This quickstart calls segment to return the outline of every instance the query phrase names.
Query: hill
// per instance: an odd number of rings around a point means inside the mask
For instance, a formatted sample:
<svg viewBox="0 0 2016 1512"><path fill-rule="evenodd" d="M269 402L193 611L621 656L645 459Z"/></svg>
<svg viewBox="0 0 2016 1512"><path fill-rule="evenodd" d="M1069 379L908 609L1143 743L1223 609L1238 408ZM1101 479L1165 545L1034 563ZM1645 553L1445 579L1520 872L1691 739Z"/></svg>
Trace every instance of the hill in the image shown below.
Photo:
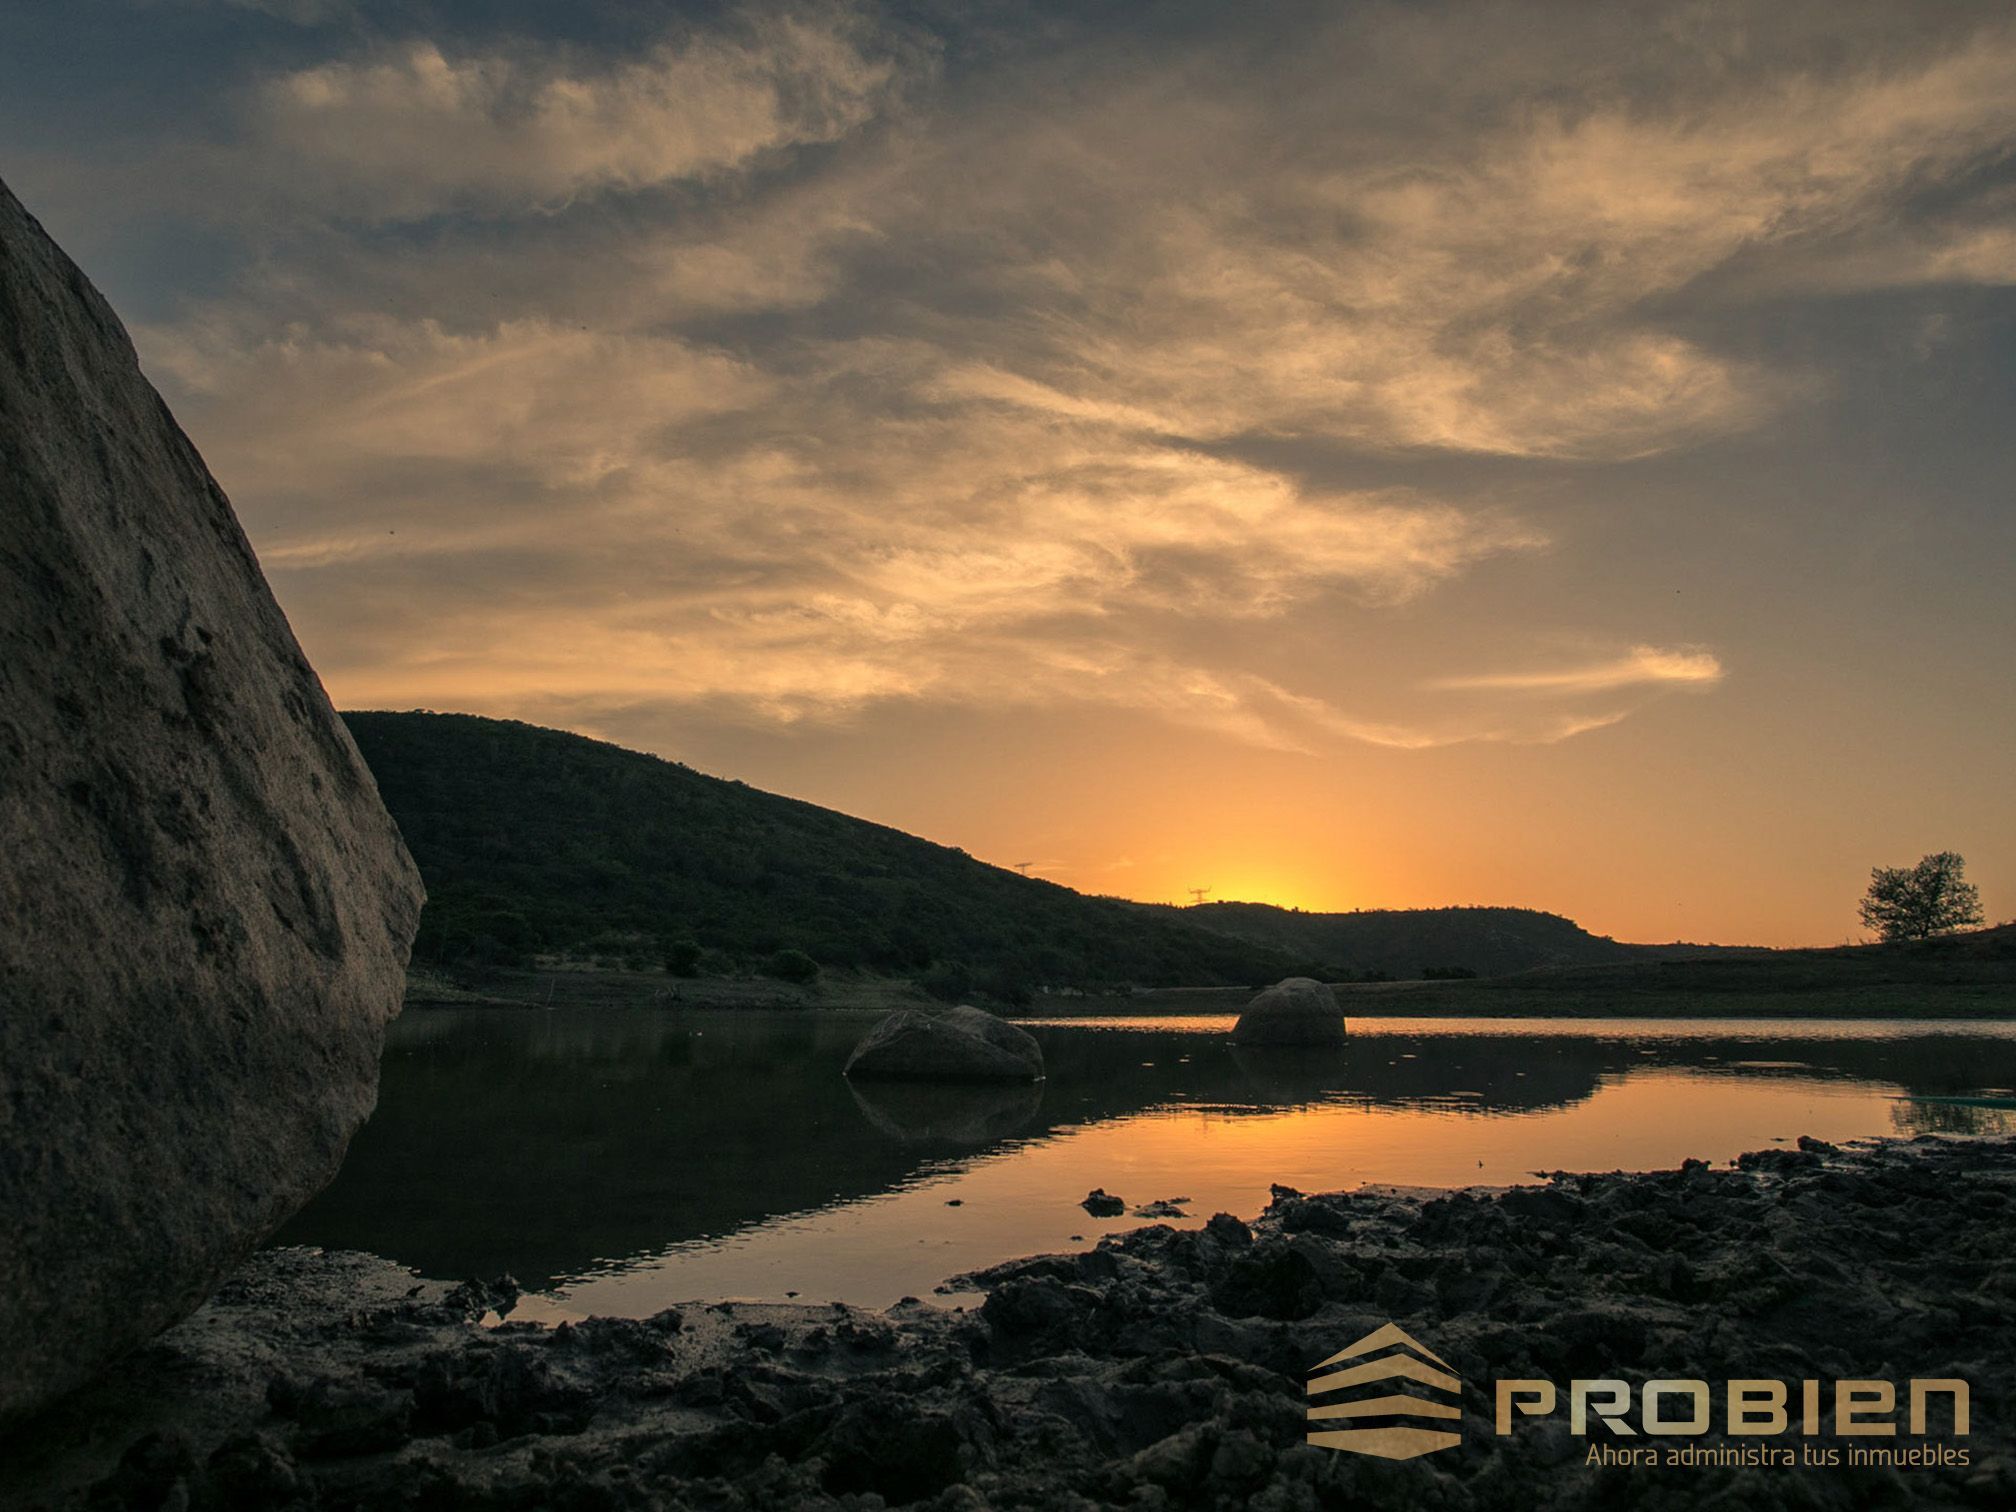
<svg viewBox="0 0 2016 1512"><path fill-rule="evenodd" d="M350 713L344 717L430 889L414 954L421 966L515 966L538 953L593 956L632 966L708 973L795 968L784 952L802 952L822 967L912 977L943 997L978 991L1013 1001L1038 986L1229 985L1274 980L1308 964L1286 953L984 864L963 851L581 736L457 713Z"/></svg>
<svg viewBox="0 0 2016 1512"><path fill-rule="evenodd" d="M1826 947L1739 952L1689 959L1641 959L1599 964L1543 968L1478 987L1573 993L1790 993L1902 987L2005 986L2016 982L2016 925L2004 925L1923 940Z"/></svg>
<svg viewBox="0 0 2016 1512"><path fill-rule="evenodd" d="M1288 955L1321 962L1332 979L1416 978L1430 973L1495 977L1546 967L1580 967L1689 956L1765 953L1738 947L1626 944L1590 933L1562 915L1505 906L1315 913L1255 903L1223 902L1180 908L1163 905L1138 905L1147 913L1188 923Z"/></svg>
<svg viewBox="0 0 2016 1512"><path fill-rule="evenodd" d="M714 977L799 971L915 981L937 996L1023 1001L1038 989L1239 988L1297 973L1353 982L1475 975L1480 982L1566 998L1642 991L1735 994L2009 980L2008 930L1915 946L1802 951L1615 942L1555 914L1503 906L1317 914L1253 903L1212 903L1183 909L1093 897L983 863L957 849L595 740L529 725L454 713L352 713L344 716L418 862L430 892L414 951L417 966L456 971L524 966L537 957L592 961L663 982L665 971Z"/></svg>
<svg viewBox="0 0 2016 1512"><path fill-rule="evenodd" d="M1696 958L1653 958L1591 965L1544 967L1518 974L1474 980L1389 982L1341 989L1346 1016L1714 1017L2005 1018L2016 1012L2016 926L2005 926L1924 941L1806 949L1762 950Z"/></svg>
<svg viewBox="0 0 2016 1512"><path fill-rule="evenodd" d="M1588 965L1544 966L1517 973L1471 979L1356 981L1338 986L1346 1020L1365 1018L1779 1018L1946 1019L2007 1018L2016 1013L2016 925L2007 925L1922 941L1801 949L1723 947L1718 954L1683 954L1703 947L1626 946L1643 957ZM1229 1013L1244 1005L1242 991L1196 988L1138 994L1130 1002L1134 1011L1166 1013Z"/></svg>

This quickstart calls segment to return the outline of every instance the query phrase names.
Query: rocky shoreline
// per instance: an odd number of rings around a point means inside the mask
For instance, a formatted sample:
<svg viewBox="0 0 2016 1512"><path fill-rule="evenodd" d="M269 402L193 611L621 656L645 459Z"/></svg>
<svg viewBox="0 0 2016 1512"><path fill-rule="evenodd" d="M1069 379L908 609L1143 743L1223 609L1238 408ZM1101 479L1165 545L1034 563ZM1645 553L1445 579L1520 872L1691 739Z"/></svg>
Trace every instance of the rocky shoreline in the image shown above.
<svg viewBox="0 0 2016 1512"><path fill-rule="evenodd" d="M1143 1227L1082 1254L1025 1258L961 1280L987 1297L968 1312L908 1300L883 1313L843 1306L696 1304L641 1320L599 1319L557 1328L501 1320L516 1295L510 1283L429 1284L376 1257L295 1249L264 1252L199 1312L0 1445L0 1503L11 1508L876 1508L1250 1507L1272 1512L1352 1504L1457 1508L2008 1506L2016 1503L2016 1453L2007 1412L2016 1379L2016 1140L1921 1139L1838 1149L1813 1143L1744 1157L1734 1168L1555 1177L1498 1193L1301 1195L1284 1189L1252 1225L1222 1214L1200 1228ZM1745 1378L1802 1379L1960 1377L1971 1384L1971 1431L1906 1464L1621 1463L1570 1432L1565 1411L1493 1433L1491 1381L1516 1378L1704 1378ZM1466 1379L1464 1441L1453 1451L1397 1463L1307 1445L1303 1377L1318 1362L1390 1320ZM1756 1445L1715 1432L1702 1439L1611 1440L1622 1447ZM1900 1425L1896 1440L1782 1439L1783 1444L1919 1445Z"/></svg>

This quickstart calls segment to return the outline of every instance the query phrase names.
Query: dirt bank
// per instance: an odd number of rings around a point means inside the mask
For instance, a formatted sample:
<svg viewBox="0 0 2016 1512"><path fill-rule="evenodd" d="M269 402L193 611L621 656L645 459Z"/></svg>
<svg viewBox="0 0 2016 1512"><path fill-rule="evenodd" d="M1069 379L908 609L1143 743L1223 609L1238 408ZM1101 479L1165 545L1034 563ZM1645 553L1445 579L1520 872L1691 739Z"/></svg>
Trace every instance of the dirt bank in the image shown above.
<svg viewBox="0 0 2016 1512"><path fill-rule="evenodd" d="M1303 1196L1283 1191L1252 1226L1222 1215L1200 1229L1142 1228L1086 1254L1018 1260L973 1278L989 1295L976 1311L699 1304L643 1320L603 1319L556 1329L494 1321L509 1286L431 1285L373 1257L294 1250L264 1254L204 1310L0 1449L0 1501L17 1507L872 1508L1250 1507L1269 1511L1350 1505L1460 1508L2012 1506L2016 1491L2009 1411L2016 1372L2016 1141L1920 1141L1841 1152L1820 1146L1744 1157L1741 1168L1573 1177L1492 1194ZM1720 1425L1722 1382L1743 1377L1788 1380L1849 1378L1961 1377L1972 1385L1971 1433L1951 1438L1935 1406L1934 1466L1595 1466L1565 1417L1570 1377L1707 1379ZM1308 1369L1392 1320L1466 1379L1463 1443L1398 1464L1305 1443ZM1491 1381L1513 1377L1558 1380L1565 1411L1493 1432ZM1772 1445L1915 1447L1900 1413L1896 1439L1786 1436ZM1761 1443L1708 1437L1610 1440L1626 1447Z"/></svg>

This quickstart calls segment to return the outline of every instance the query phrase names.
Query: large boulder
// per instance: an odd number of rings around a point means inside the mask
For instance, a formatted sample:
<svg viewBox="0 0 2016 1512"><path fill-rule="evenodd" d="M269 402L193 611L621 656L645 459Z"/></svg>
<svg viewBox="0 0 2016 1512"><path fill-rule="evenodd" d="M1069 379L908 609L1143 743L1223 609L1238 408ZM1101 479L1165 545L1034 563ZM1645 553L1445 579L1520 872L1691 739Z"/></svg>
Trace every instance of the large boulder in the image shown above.
<svg viewBox="0 0 2016 1512"><path fill-rule="evenodd" d="M1347 1040L1343 1013L1330 986L1307 977L1293 977L1282 981L1256 995L1241 1014L1233 1033L1234 1042L1241 1045L1291 1045L1308 1046L1341 1045Z"/></svg>
<svg viewBox="0 0 2016 1512"><path fill-rule="evenodd" d="M392 819L271 595L227 501L151 386L112 310L6 189L0 185L0 985L0 1420L19 1418L190 1311L274 1228L329 1180L374 1101L383 1030L400 1006L403 970L424 894Z"/></svg>
<svg viewBox="0 0 2016 1512"><path fill-rule="evenodd" d="M1042 1050L1029 1034L979 1009L963 1006L945 1009L902 1009L882 1019L854 1049L843 1071L849 1078L942 1081L1035 1081L1044 1077Z"/></svg>

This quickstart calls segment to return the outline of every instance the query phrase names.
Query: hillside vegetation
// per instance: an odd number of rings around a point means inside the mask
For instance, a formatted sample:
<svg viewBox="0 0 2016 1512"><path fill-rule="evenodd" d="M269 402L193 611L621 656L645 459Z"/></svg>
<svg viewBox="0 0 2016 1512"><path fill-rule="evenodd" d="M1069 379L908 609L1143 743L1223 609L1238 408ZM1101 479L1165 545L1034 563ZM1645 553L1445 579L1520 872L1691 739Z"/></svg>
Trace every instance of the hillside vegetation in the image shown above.
<svg viewBox="0 0 2016 1512"><path fill-rule="evenodd" d="M1546 966L1593 965L1645 959L1648 952L1668 948L1627 945L1588 932L1567 918L1534 910L1503 907L1479 907L1315 913L1254 903L1220 902L1178 909L1165 905L1140 905L1146 913L1173 918L1280 952L1325 963L1328 975L1338 979L1407 978L1442 972L1495 976Z"/></svg>
<svg viewBox="0 0 2016 1512"><path fill-rule="evenodd" d="M1679 955L1701 947L1633 946L1643 957L1580 966L1552 966L1474 979L1346 981L1337 988L1347 1020L1384 1017L1565 1018L1835 1018L1934 1019L2007 1018L2016 1013L2016 924L1924 940L1805 949L1725 948L1717 955ZM1238 990L1187 988L1139 994L1131 1002L1138 1012L1229 1013L1242 1008L1247 996Z"/></svg>
<svg viewBox="0 0 2016 1512"><path fill-rule="evenodd" d="M1475 977L1555 992L1796 990L1808 981L1834 987L2004 979L2009 968L1988 936L1970 948L1981 962L1948 961L1959 945L1797 952L1615 942L1544 911L1497 907L1311 913L1254 903L1211 903L1183 909L1088 896L981 862L957 849L581 736L457 713L353 713L345 716L430 889L414 956L421 970L458 974L565 960L621 969L627 980L764 975L805 988L817 977L912 981L940 998L977 994L1016 1003L1044 989L1243 988L1301 973L1341 982Z"/></svg>
<svg viewBox="0 0 2016 1512"><path fill-rule="evenodd" d="M455 714L355 713L344 715L430 889L414 957L423 967L517 966L540 954L596 957L628 966L706 974L769 970L788 979L812 967L911 977L942 997L979 991L1013 1001L1037 987L1253 984L1309 967L1297 957L981 863L959 850L615 746L531 725Z"/></svg>
<svg viewBox="0 0 2016 1512"><path fill-rule="evenodd" d="M1883 988L2005 986L2016 982L2016 924L2000 926L1920 940L1734 953L1690 959L1647 959L1542 969L1474 986L1481 990L1505 989L1574 993L1655 993L1718 994L1828 992Z"/></svg>

